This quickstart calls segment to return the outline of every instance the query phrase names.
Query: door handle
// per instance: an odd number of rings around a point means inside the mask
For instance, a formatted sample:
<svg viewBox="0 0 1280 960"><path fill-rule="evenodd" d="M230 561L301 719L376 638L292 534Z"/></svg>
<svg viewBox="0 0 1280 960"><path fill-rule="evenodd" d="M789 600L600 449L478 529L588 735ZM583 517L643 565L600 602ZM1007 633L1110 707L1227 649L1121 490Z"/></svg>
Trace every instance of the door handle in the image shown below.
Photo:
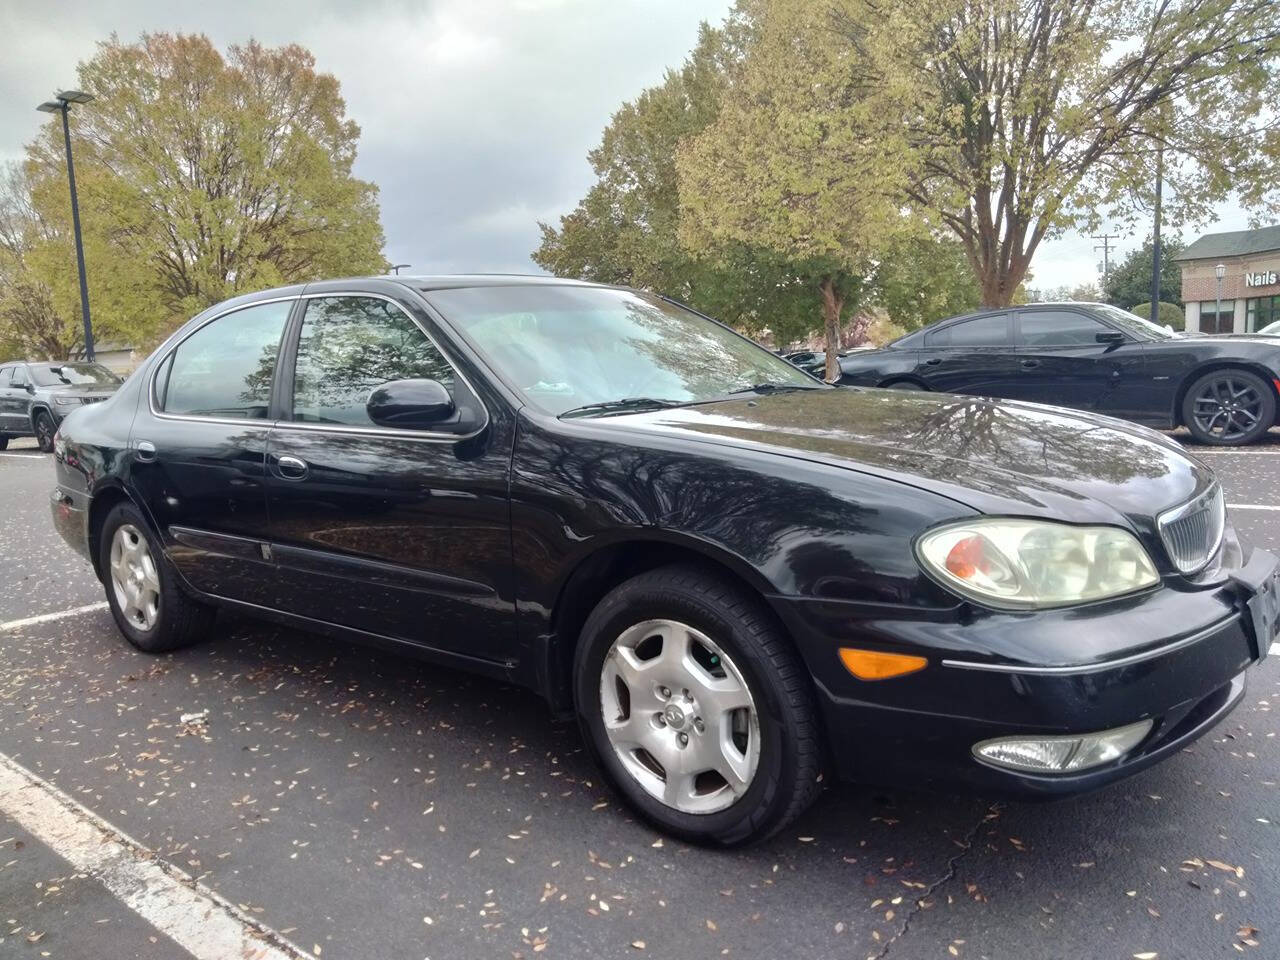
<svg viewBox="0 0 1280 960"><path fill-rule="evenodd" d="M302 480L307 476L308 468L306 462L299 458L287 455L278 457L276 466L279 474L283 479L294 480Z"/></svg>
<svg viewBox="0 0 1280 960"><path fill-rule="evenodd" d="M941 358L930 358L925 360L925 365L937 365L941 363Z"/></svg>
<svg viewBox="0 0 1280 960"><path fill-rule="evenodd" d="M156 448L154 444L147 440L140 440L136 446L136 459L141 462L153 462L156 458Z"/></svg>
<svg viewBox="0 0 1280 960"><path fill-rule="evenodd" d="M1021 365L1024 369L1032 369L1040 366L1041 361L1033 359L1024 359L1020 361Z"/></svg>

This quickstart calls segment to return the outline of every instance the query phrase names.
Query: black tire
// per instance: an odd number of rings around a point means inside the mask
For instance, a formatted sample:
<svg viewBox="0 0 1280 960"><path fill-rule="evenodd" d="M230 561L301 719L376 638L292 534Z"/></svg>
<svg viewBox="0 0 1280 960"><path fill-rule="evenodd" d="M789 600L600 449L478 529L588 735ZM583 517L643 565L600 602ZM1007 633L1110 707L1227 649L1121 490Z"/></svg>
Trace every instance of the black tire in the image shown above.
<svg viewBox="0 0 1280 960"><path fill-rule="evenodd" d="M0 434L0 451L7 449L9 439L8 435Z"/></svg>
<svg viewBox="0 0 1280 960"><path fill-rule="evenodd" d="M895 380L883 385L885 389L889 389L922 392L928 389L915 381L909 380Z"/></svg>
<svg viewBox="0 0 1280 960"><path fill-rule="evenodd" d="M1258 375L1240 368L1224 368L1209 372L1192 383L1185 395L1182 406L1182 419L1197 442L1218 446L1238 446L1253 442L1264 434L1276 423L1276 394L1271 384Z"/></svg>
<svg viewBox="0 0 1280 960"><path fill-rule="evenodd" d="M53 452L54 446L54 436L56 432L56 427L50 414L46 411L39 411L34 420L34 429L39 449L47 454Z"/></svg>
<svg viewBox="0 0 1280 960"><path fill-rule="evenodd" d="M104 521L96 548L108 603L118 627L128 641L139 650L150 653L159 653L178 649L196 643L204 637L213 618L213 609L190 598L178 584L176 574L141 514L133 504L125 502L114 507ZM157 614L154 624L148 629L142 629L125 615L113 584L111 562L113 541L118 530L127 525L134 529L145 542L152 558L159 583Z"/></svg>
<svg viewBox="0 0 1280 960"><path fill-rule="evenodd" d="M591 753L618 791L641 816L665 832L690 842L727 846L756 841L776 833L803 812L820 793L823 743L808 674L791 644L760 599L717 572L682 563L651 571L624 582L603 598L585 623L575 655L575 702L579 721ZM711 813L684 813L650 794L624 766L606 733L601 698L601 678L609 648L628 628L651 619L674 619L702 632L724 651L740 674L754 702L759 725L759 758L755 773L744 792L726 808Z"/></svg>

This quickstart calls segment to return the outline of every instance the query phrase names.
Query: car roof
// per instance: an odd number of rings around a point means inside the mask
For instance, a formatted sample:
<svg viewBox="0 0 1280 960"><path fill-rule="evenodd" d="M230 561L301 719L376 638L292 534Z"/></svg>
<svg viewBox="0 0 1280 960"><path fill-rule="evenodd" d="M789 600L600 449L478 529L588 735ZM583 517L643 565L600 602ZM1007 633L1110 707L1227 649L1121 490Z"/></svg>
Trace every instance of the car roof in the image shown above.
<svg viewBox="0 0 1280 960"><path fill-rule="evenodd" d="M493 273L441 275L403 275L384 278L397 281L423 291L472 287L534 285L606 286L601 284L546 275Z"/></svg>

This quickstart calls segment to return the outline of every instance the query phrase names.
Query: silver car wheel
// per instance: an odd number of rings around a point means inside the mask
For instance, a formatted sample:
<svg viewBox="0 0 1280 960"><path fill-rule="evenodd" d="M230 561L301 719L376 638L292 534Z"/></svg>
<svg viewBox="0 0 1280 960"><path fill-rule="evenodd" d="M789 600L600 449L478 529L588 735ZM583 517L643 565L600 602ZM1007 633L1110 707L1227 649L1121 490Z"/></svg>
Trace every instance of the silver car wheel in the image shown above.
<svg viewBox="0 0 1280 960"><path fill-rule="evenodd" d="M112 540L110 559L110 575L112 590L122 615L135 629L145 632L151 630L158 620L160 605L160 583L155 561L150 551L147 541L134 525L126 523L117 528Z"/></svg>
<svg viewBox="0 0 1280 960"><path fill-rule="evenodd" d="M750 690L736 665L708 636L685 624L670 620L648 620L628 628L615 640L605 657L600 680L601 709L606 734L624 768L648 794L672 809L691 814L711 814L729 807L748 790L756 774L760 755L759 719Z"/></svg>

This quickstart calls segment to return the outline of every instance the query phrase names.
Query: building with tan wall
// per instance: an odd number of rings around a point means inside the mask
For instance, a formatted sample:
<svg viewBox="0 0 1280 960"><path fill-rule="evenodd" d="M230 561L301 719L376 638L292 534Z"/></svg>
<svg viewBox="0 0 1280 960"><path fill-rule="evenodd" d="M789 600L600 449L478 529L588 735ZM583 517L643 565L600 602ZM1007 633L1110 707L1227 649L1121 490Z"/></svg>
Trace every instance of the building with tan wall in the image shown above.
<svg viewBox="0 0 1280 960"><path fill-rule="evenodd" d="M1185 304L1186 330L1210 333L1253 333L1280 319L1280 224L1255 230L1209 234L1201 237L1172 259L1180 261L1182 273L1182 298ZM1221 286L1217 274L1220 265L1222 269Z"/></svg>

